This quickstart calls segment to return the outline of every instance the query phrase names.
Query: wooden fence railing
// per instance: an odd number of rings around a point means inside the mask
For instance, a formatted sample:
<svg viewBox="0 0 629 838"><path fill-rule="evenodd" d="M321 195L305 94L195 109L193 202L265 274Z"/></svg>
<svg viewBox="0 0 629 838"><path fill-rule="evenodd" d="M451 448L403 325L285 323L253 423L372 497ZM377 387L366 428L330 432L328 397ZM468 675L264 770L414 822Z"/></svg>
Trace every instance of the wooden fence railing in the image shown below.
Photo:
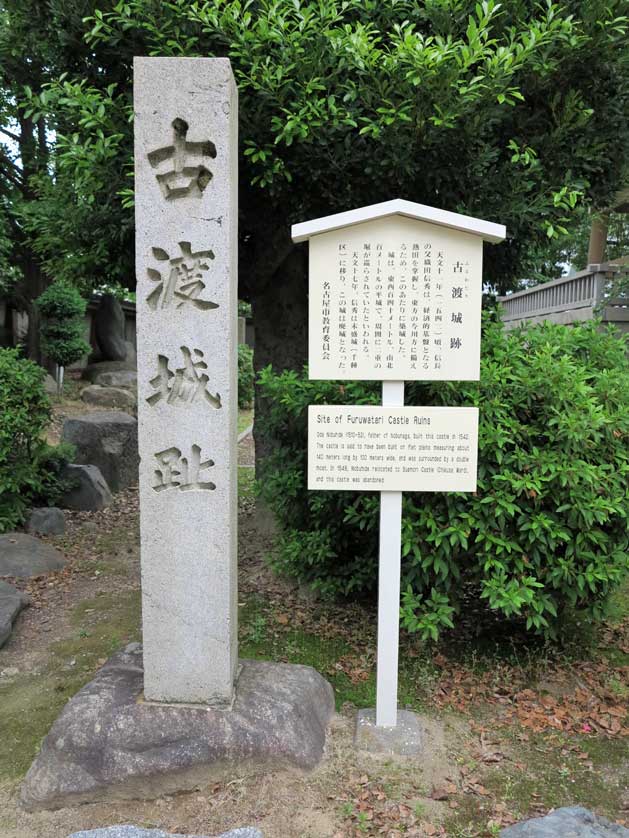
<svg viewBox="0 0 629 838"><path fill-rule="evenodd" d="M589 266L586 270L498 298L502 308L502 318L505 323L515 325L518 321L547 319L559 322L570 322L589 319L599 316L604 320L629 320L629 291L618 296L614 291L623 275L629 275L627 269L603 264Z"/></svg>

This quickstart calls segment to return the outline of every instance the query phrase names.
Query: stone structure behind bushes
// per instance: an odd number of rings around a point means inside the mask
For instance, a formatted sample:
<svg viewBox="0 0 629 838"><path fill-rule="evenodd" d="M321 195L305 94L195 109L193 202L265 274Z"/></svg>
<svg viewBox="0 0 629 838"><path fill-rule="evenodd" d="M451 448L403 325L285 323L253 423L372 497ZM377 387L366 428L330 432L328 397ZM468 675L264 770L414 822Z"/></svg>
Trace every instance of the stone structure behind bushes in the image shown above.
<svg viewBox="0 0 629 838"><path fill-rule="evenodd" d="M137 422L135 418L125 413L116 411L104 411L66 418L62 431L62 440L75 446L76 452L75 460L78 464L98 466L110 489L115 492L137 483L139 463Z"/></svg>

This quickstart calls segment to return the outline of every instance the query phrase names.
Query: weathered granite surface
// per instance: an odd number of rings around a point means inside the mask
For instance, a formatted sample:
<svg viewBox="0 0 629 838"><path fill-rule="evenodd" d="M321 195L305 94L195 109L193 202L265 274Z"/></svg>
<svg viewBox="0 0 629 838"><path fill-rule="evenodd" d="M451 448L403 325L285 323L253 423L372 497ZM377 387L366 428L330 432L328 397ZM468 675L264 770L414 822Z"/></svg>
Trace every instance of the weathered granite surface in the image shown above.
<svg viewBox="0 0 629 838"><path fill-rule="evenodd" d="M617 824L613 824L606 819L596 815L582 807L567 807L559 809L544 817L532 819L509 827L501 831L500 838L629 838L629 830Z"/></svg>
<svg viewBox="0 0 629 838"><path fill-rule="evenodd" d="M140 513L143 633L146 696L156 701L201 702L231 702L237 661L237 401L238 111L237 90L228 58L134 57L136 305L140 466Z"/></svg>
<svg viewBox="0 0 629 838"><path fill-rule="evenodd" d="M65 521L63 511L55 507L41 507L32 509L26 523L26 529L29 534L60 535L65 532Z"/></svg>
<svg viewBox="0 0 629 838"><path fill-rule="evenodd" d="M19 613L30 601L30 597L26 594L20 591L8 583L0 580L0 647L2 647L10 637L14 620Z"/></svg>
<svg viewBox="0 0 629 838"><path fill-rule="evenodd" d="M129 359L122 361L96 361L87 365L83 370L81 374L82 378L93 382L100 374L109 372L126 371L136 372L135 360Z"/></svg>
<svg viewBox="0 0 629 838"><path fill-rule="evenodd" d="M105 387L113 387L130 390L134 392L137 390L137 372L134 370L127 370L99 372L93 379L94 384Z"/></svg>
<svg viewBox="0 0 629 838"><path fill-rule="evenodd" d="M168 833L158 829L145 829L129 825L119 825L110 827L73 833L69 838L209 838L209 836L187 835ZM244 827L231 830L215 838L263 838L262 832L254 827Z"/></svg>
<svg viewBox="0 0 629 838"><path fill-rule="evenodd" d="M66 418L62 430L62 440L76 446L76 463L98 466L109 488L114 492L137 483L139 463L137 422L135 418L123 412L115 411L103 411Z"/></svg>
<svg viewBox="0 0 629 838"><path fill-rule="evenodd" d="M65 565L65 561L61 553L50 545L28 534L13 532L0 535L0 577L5 576L27 578L44 574L61 569Z"/></svg>
<svg viewBox="0 0 629 838"><path fill-rule="evenodd" d="M268 770L291 767L306 770L314 768L323 754L327 725L334 711L333 688L311 667L256 661L242 661L232 708L221 709L204 705L156 704L142 701L143 677L142 650L138 643L115 655L84 688L70 700L51 729L22 786L21 801L28 810L53 809L80 803L116 798L151 798L195 787L258 766Z"/></svg>
<svg viewBox="0 0 629 838"><path fill-rule="evenodd" d="M112 502L112 496L110 490L99 468L93 465L68 464L64 469L63 478L71 481L72 488L68 489L59 501L63 508L79 511L97 511L106 507Z"/></svg>
<svg viewBox="0 0 629 838"><path fill-rule="evenodd" d="M83 389L81 393L81 399L87 404L103 407L110 407L122 409L134 409L137 405L137 398L135 394L132 390L119 387L103 386L99 384L93 384Z"/></svg>

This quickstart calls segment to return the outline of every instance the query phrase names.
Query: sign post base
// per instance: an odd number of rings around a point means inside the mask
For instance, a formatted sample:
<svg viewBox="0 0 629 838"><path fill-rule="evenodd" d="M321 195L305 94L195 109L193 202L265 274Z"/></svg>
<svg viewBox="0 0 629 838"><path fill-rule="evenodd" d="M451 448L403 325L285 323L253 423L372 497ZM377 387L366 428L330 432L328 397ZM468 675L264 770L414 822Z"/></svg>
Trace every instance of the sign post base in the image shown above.
<svg viewBox="0 0 629 838"><path fill-rule="evenodd" d="M375 713L373 709L364 709L359 711L357 715L354 739L354 745L357 750L377 754L413 757L421 753L423 746L423 734L419 716L410 710L398 710L397 715L397 725L393 727L383 727L376 724Z"/></svg>

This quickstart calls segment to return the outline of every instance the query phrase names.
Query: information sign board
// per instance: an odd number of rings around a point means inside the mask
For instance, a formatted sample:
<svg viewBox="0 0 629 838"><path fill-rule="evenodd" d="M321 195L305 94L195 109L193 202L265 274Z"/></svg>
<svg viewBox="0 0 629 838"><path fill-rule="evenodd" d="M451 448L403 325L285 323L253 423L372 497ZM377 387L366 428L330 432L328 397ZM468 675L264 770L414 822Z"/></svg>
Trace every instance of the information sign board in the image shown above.
<svg viewBox="0 0 629 838"><path fill-rule="evenodd" d="M377 406L317 406L309 406L308 489L313 490L360 490L428 492L455 491L476 491L478 409L473 407L404 407L392 408Z"/></svg>
<svg viewBox="0 0 629 838"><path fill-rule="evenodd" d="M309 407L308 488L312 490L376 490L381 492L376 725L383 729L397 726L397 698L401 561L402 491L472 491L476 490L478 408L404 407L404 381L477 380L480 374L480 352L483 242L500 243L507 233L503 225L399 199L298 223L291 228L294 242L309 241L309 377L314 380L382 380L382 406L313 406Z"/></svg>
<svg viewBox="0 0 629 838"><path fill-rule="evenodd" d="M309 374L312 379L368 380L474 380L479 378L482 283L482 239L476 235L397 215L381 218L314 236L310 239L309 342Z"/></svg>

